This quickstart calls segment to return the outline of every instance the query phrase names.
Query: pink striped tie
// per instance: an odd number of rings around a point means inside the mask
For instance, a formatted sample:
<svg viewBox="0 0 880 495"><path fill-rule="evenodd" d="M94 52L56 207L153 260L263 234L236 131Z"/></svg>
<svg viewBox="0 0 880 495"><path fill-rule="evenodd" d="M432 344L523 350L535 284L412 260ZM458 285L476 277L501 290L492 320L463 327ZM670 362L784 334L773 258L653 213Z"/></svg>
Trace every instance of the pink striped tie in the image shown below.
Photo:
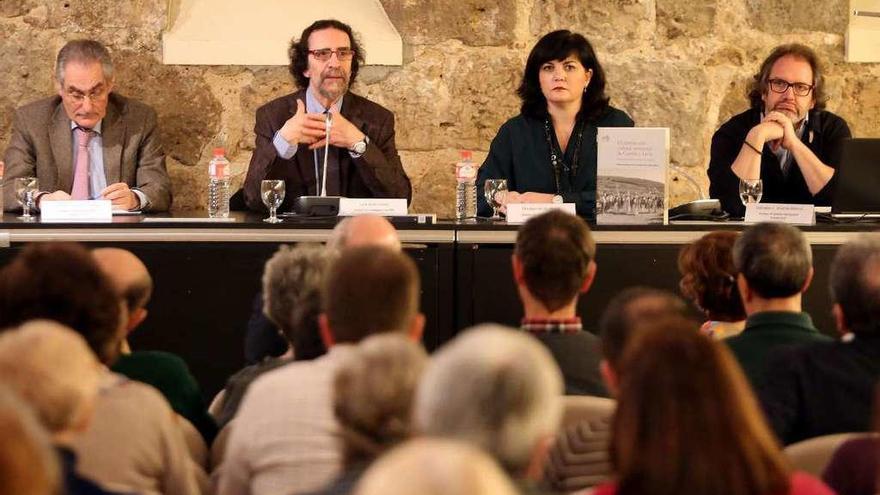
<svg viewBox="0 0 880 495"><path fill-rule="evenodd" d="M87 146L93 134L91 130L84 129L78 126L74 131L77 143L77 152L73 185L71 194L71 198L75 200L85 200L90 199L89 194L89 156Z"/></svg>

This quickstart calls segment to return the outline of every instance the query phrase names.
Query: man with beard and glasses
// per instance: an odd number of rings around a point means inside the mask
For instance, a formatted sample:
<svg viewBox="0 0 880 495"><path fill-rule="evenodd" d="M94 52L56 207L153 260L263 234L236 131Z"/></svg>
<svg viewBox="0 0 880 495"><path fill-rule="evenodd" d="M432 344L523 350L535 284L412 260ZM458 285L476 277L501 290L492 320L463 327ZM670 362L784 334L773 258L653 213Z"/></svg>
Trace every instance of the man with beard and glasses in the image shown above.
<svg viewBox="0 0 880 495"><path fill-rule="evenodd" d="M836 182L835 172L841 158L843 142L852 135L847 124L841 117L824 110L827 99L824 89L824 76L817 56L813 50L800 44L789 44L776 47L763 63L749 90L751 109L733 117L721 126L713 136L708 174L710 181L710 197L719 199L724 210L735 216L743 216L744 208L739 197L739 179L760 179L764 182L762 202L808 204L830 206Z"/></svg>
<svg viewBox="0 0 880 495"><path fill-rule="evenodd" d="M290 61L289 70L299 88L297 92L273 100L257 110L255 128L255 148L244 186L244 199L250 209L265 210L260 194L261 181L265 179L282 179L286 181L286 198L280 209L288 210L298 196L320 195L325 159L326 113L332 114L327 154L326 191L328 196L400 198L411 199L411 184L403 169L395 144L394 115L385 108L349 91L365 58L364 53L348 25L335 20L319 20L307 27L300 38L292 43L289 50Z"/></svg>

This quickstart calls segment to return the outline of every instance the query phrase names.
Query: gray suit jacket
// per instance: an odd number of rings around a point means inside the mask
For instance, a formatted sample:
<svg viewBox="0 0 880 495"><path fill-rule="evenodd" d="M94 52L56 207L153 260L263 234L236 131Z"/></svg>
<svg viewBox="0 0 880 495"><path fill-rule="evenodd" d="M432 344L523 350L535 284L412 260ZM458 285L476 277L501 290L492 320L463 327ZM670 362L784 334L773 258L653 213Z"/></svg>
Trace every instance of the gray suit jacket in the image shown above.
<svg viewBox="0 0 880 495"><path fill-rule="evenodd" d="M145 211L167 211L171 203L171 187L165 164L165 156L157 130L156 111L142 103L111 92L102 125L103 157L107 184L123 182L142 191L150 201ZM14 178L35 175L40 181L40 190L52 192L57 190L72 191L74 168L72 161L73 147L70 121L61 103L61 98L57 95L27 104L16 110L13 121L13 134L5 155L6 169L4 193L5 210L21 209L15 198L12 184Z"/></svg>

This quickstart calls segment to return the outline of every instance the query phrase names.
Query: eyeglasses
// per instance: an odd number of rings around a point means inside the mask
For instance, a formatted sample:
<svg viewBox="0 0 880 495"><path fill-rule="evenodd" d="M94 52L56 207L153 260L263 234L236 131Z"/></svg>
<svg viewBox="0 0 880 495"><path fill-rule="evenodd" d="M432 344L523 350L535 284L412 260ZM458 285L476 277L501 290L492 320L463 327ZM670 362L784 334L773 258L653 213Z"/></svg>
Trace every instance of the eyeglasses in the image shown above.
<svg viewBox="0 0 880 495"><path fill-rule="evenodd" d="M771 79L768 81L769 87L773 92L780 93L784 93L791 87L796 96L808 96L815 86L804 83L790 83L782 79Z"/></svg>
<svg viewBox="0 0 880 495"><path fill-rule="evenodd" d="M307 51L319 61L328 61L335 52L339 61L346 61L351 60L356 50L349 48L339 48L335 50L327 48L322 49L312 50Z"/></svg>
<svg viewBox="0 0 880 495"><path fill-rule="evenodd" d="M88 94L74 89L70 89L66 90L67 96L77 103L83 103L87 97L91 102L102 101L108 94L107 88L103 86L92 90Z"/></svg>

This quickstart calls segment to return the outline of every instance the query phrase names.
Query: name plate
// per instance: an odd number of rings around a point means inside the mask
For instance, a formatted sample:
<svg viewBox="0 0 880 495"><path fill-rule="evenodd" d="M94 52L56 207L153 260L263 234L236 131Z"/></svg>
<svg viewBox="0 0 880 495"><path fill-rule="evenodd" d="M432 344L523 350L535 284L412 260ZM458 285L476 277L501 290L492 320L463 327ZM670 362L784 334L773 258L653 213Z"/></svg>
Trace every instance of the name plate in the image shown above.
<svg viewBox="0 0 880 495"><path fill-rule="evenodd" d="M40 216L41 222L112 222L112 204L110 200L75 200L53 201L41 201L41 209Z"/></svg>
<svg viewBox="0 0 880 495"><path fill-rule="evenodd" d="M576 205L573 203L511 203L507 205L507 223L515 224L524 223L531 218L552 210L561 210L576 216Z"/></svg>
<svg viewBox="0 0 880 495"><path fill-rule="evenodd" d="M374 214L384 216L403 216L408 214L406 198L340 198L338 216L352 216L366 214Z"/></svg>
<svg viewBox="0 0 880 495"><path fill-rule="evenodd" d="M796 225L815 225L815 217L814 206L810 204L792 204L770 203L751 203L746 205L744 221L746 223L775 222Z"/></svg>

